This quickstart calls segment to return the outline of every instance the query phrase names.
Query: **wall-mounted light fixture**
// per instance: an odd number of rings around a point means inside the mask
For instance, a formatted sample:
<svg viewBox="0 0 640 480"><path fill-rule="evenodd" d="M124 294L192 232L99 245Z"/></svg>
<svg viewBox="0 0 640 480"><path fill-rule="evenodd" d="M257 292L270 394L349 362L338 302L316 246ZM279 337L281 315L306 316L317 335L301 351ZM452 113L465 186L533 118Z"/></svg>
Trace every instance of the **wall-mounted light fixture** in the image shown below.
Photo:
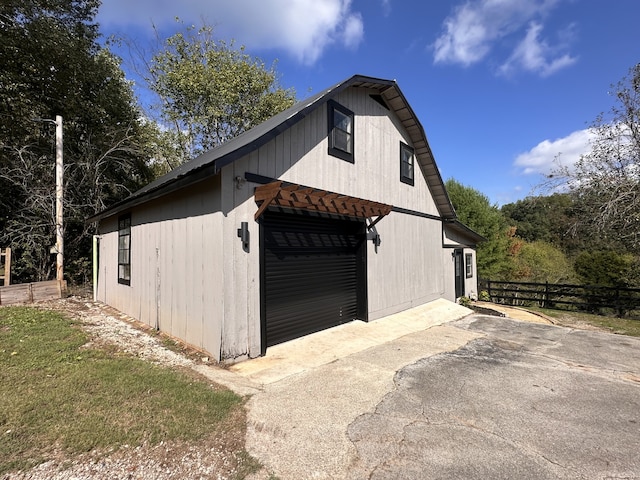
<svg viewBox="0 0 640 480"><path fill-rule="evenodd" d="M248 222L241 222L241 227L237 231L237 236L241 239L243 251L249 253L250 249L250 233L248 227Z"/></svg>
<svg viewBox="0 0 640 480"><path fill-rule="evenodd" d="M242 188L246 182L245 178L244 178L241 176L236 176L234 179L236 184L236 188L238 189L242 189Z"/></svg>
<svg viewBox="0 0 640 480"><path fill-rule="evenodd" d="M372 240L373 243L375 248L375 252L378 253L378 248L381 244L381 238L380 236L375 229L374 227L371 231L367 232L367 240Z"/></svg>

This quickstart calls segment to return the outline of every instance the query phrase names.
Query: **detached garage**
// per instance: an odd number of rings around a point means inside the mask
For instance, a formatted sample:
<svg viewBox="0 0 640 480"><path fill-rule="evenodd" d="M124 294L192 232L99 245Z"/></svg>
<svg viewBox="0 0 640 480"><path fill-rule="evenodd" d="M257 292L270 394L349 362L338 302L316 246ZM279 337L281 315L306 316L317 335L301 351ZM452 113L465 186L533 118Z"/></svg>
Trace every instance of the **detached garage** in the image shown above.
<svg viewBox="0 0 640 480"><path fill-rule="evenodd" d="M455 252L472 252L481 238L458 223L421 125L395 82L356 75L296 105L242 135L186 163L126 199L91 218L99 225L98 299L221 360L232 362L264 354L270 346L354 320L369 321L444 297L453 301L460 290L459 276L455 276ZM466 278L467 289L472 288L473 279Z"/></svg>

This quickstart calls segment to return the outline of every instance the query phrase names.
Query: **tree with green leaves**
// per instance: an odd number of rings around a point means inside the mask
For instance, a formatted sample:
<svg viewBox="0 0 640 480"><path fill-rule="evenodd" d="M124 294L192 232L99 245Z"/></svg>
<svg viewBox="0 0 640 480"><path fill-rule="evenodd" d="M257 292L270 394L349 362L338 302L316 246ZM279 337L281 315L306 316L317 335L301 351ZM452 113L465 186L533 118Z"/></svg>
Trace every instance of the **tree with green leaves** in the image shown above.
<svg viewBox="0 0 640 480"><path fill-rule="evenodd" d="M67 278L80 281L88 277L92 227L85 224L85 219L107 205L121 199L151 179L145 162L149 155L147 146L151 133L139 120L140 116L130 84L125 78L118 59L98 43L98 26L94 20L99 4L99 0L7 0L0 5L0 54L3 64L0 74L0 170L0 245L13 247L13 278L19 282L51 279L54 260L49 251L55 237L54 127L49 123L34 123L33 118L55 119L57 114L64 118L65 195L65 249Z"/></svg>
<svg viewBox="0 0 640 480"><path fill-rule="evenodd" d="M506 277L511 267L509 260L509 249L511 237L507 222L497 207L491 204L487 196L471 187L465 186L453 179L448 179L446 183L446 188L460 221L487 239L478 246L477 255L477 265L479 277L487 279L501 279Z"/></svg>
<svg viewBox="0 0 640 480"><path fill-rule="evenodd" d="M636 64L620 82L612 86L612 94L615 95L616 103L612 108L609 115L600 114L591 127L595 135L590 152L582 156L573 167L565 166L559 168L551 174L548 186L555 189L561 186L568 189L574 200L576 216L575 228L593 232L609 245L640 253L640 64Z"/></svg>
<svg viewBox="0 0 640 480"><path fill-rule="evenodd" d="M156 94L158 101L152 106L151 117L161 127L160 131L164 136L164 145L160 145L159 153L169 169L235 137L291 106L295 101L295 91L279 86L275 64L268 68L263 61L246 53L244 47L236 48L233 42L228 43L214 38L212 27L205 25L199 28L191 26L167 39L162 46L141 69L150 91Z"/></svg>
<svg viewBox="0 0 640 480"><path fill-rule="evenodd" d="M516 265L512 279L520 281L542 283L546 282L553 283L574 283L576 277L571 263L562 250L551 244L539 240L531 242L522 242L522 245L514 259Z"/></svg>
<svg viewBox="0 0 640 480"><path fill-rule="evenodd" d="M517 228L518 236L529 242L538 241L544 241L559 246L569 232L570 224L569 218L572 205L571 197L566 194L555 193L549 196L526 197L513 203L503 205L500 210L506 217L512 220Z"/></svg>
<svg viewBox="0 0 640 480"><path fill-rule="evenodd" d="M593 285L600 285L614 287L633 287L638 285L638 284L637 259L632 255L609 250L597 250L595 251L583 251L576 258L574 263L576 272L584 284Z"/></svg>

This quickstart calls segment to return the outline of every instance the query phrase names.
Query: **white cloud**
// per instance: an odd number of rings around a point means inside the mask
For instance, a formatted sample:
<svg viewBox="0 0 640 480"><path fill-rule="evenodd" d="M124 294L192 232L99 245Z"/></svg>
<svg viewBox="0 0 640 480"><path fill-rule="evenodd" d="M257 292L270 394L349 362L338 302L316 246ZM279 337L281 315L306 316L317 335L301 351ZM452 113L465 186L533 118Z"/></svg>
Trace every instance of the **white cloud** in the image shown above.
<svg viewBox="0 0 640 480"><path fill-rule="evenodd" d="M543 75L549 75L575 61L573 57L563 55L550 60L548 56L566 46L552 47L538 37L541 27L540 21L547 16L560 0L480 0L473 2L468 1L454 9L453 13L443 21L443 31L433 44L434 64L459 64L465 67L481 61L489 55L492 50L508 46L512 41L512 37L523 34L525 27L535 20L536 29L530 27L504 68L513 70L517 67L523 67L531 71L535 71ZM560 37L565 38L561 32Z"/></svg>
<svg viewBox="0 0 640 480"><path fill-rule="evenodd" d="M546 41L540 40L539 35L543 28L541 24L532 21L529 27L526 36L516 48L509 59L500 68L500 73L508 75L519 67L525 70L537 73L544 77L551 75L559 70L575 63L576 58L566 54L559 56L555 56L555 51L559 49L550 47Z"/></svg>
<svg viewBox="0 0 640 480"><path fill-rule="evenodd" d="M515 159L514 164L522 174L526 175L533 174L548 174L553 170L561 166L571 168L580 158L584 154L588 153L591 149L590 143L594 138L594 132L589 129L576 131L565 137L554 140L544 140L527 152L519 154Z"/></svg>
<svg viewBox="0 0 640 480"><path fill-rule="evenodd" d="M385 17L390 15L392 9L391 6L391 0L381 0L382 12Z"/></svg>
<svg viewBox="0 0 640 480"><path fill-rule="evenodd" d="M364 27L360 13L352 15L346 20L342 34L342 38L344 46L351 49L356 49L358 46L364 35Z"/></svg>
<svg viewBox="0 0 640 480"><path fill-rule="evenodd" d="M152 21L159 27L171 26L177 16L186 22L198 24L202 18L216 26L217 30L225 34L223 38L232 39L252 49L283 49L302 63L309 64L315 63L329 46L335 44L352 49L356 49L364 37L364 26L360 13L352 10L351 0L262 0L258 2L251 0L192 0L188 2L176 2L172 0L109 0L102 3L98 18L100 23L114 29L119 27L136 26L149 27Z"/></svg>

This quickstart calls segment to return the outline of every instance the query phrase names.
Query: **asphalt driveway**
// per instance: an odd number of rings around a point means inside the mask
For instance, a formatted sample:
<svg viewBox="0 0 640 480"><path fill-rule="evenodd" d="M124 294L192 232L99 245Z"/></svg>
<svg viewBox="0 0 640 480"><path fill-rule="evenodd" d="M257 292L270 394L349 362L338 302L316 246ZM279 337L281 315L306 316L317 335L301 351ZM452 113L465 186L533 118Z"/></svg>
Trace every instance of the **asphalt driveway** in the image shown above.
<svg viewBox="0 0 640 480"><path fill-rule="evenodd" d="M361 416L348 427L348 435L357 450L356 463L347 473L348 478L385 479L447 478L454 479L623 479L640 478L640 341L627 337L519 322L511 320L477 316L451 324L457 327L486 334L460 349L423 359L399 371L395 379L396 387L370 412Z"/></svg>
<svg viewBox="0 0 640 480"><path fill-rule="evenodd" d="M474 315L418 331L316 367L290 375L263 386L249 401L248 450L281 480L327 478L368 479L498 479L503 478L640 479L640 339L629 337L518 321L504 318Z"/></svg>

